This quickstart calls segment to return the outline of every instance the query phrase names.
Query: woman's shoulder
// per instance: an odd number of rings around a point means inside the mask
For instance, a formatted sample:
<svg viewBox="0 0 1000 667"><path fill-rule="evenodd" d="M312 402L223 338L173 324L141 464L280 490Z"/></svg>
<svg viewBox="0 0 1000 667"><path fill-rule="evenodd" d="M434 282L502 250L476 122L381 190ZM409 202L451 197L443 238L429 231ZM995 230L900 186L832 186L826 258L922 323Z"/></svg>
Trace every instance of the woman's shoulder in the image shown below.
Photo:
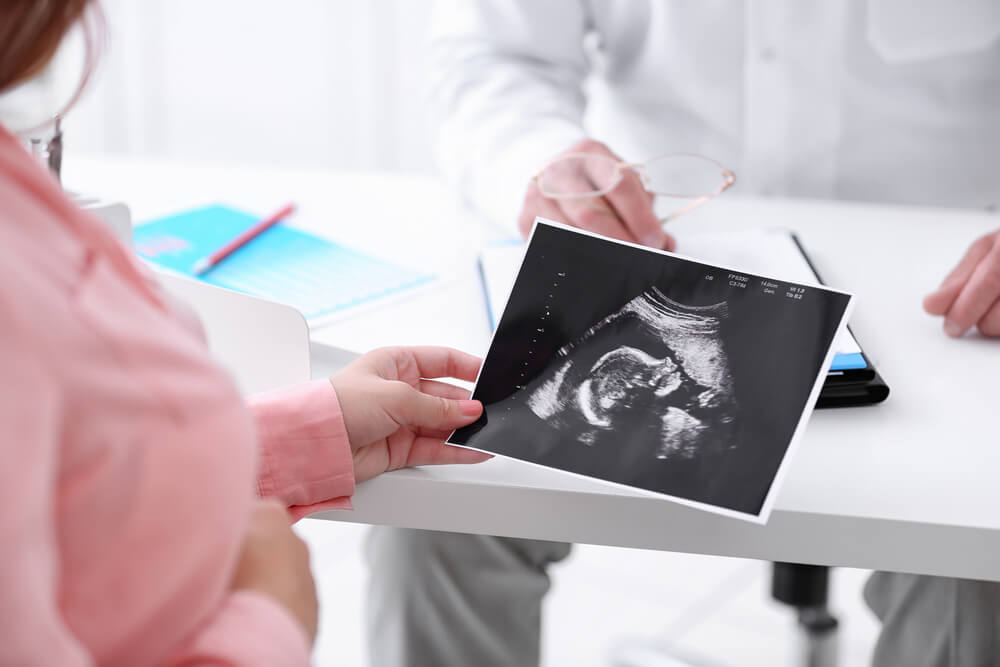
<svg viewBox="0 0 1000 667"><path fill-rule="evenodd" d="M59 337L58 332L69 324L68 314L74 288L86 265L88 250L66 217L73 209L58 186L9 135L0 133L0 232L0 312L6 331L5 339L17 337L17 341L5 340L0 358L8 354L22 354L27 350L36 350L40 357L49 357L57 351L54 346Z"/></svg>

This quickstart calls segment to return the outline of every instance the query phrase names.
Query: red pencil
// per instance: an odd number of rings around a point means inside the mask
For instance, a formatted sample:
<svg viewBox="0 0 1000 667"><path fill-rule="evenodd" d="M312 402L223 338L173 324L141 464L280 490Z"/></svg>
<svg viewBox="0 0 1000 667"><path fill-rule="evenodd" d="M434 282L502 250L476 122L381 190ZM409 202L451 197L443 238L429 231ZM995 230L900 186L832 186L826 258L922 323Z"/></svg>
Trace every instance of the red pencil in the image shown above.
<svg viewBox="0 0 1000 667"><path fill-rule="evenodd" d="M255 224L214 252L195 263L192 270L193 274L197 276L205 273L235 251L271 227L290 215L295 210L295 205L289 203L277 212Z"/></svg>

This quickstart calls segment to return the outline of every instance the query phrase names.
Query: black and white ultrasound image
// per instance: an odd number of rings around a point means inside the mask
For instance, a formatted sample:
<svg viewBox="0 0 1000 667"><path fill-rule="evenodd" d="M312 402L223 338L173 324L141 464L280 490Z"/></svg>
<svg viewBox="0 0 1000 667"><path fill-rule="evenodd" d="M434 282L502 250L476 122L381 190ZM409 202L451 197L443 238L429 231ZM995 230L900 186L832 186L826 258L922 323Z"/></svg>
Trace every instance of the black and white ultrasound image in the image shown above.
<svg viewBox="0 0 1000 667"><path fill-rule="evenodd" d="M479 421L454 433L450 442L758 517L816 382L850 297L820 288L786 284L616 243L541 222L536 228L473 394L486 408Z"/></svg>

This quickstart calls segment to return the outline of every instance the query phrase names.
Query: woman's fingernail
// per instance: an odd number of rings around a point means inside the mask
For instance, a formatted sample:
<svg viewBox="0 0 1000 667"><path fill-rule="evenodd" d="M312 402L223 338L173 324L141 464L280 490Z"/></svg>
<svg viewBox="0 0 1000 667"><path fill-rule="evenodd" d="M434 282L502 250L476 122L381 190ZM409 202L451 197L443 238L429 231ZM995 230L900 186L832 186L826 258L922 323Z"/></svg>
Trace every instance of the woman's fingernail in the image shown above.
<svg viewBox="0 0 1000 667"><path fill-rule="evenodd" d="M966 332L962 327L955 323L950 321L946 321L944 325L944 330L947 335L954 338L959 338Z"/></svg>
<svg viewBox="0 0 1000 667"><path fill-rule="evenodd" d="M479 415L482 409L480 401L474 400L459 400L460 408L463 414L468 416Z"/></svg>

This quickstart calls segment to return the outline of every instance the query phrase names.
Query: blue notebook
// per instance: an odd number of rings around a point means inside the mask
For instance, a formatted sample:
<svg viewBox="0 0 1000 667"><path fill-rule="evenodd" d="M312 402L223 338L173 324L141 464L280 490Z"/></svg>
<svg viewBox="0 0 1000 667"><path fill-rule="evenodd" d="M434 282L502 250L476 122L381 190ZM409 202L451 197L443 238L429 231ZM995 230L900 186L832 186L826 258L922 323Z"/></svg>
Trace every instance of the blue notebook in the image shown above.
<svg viewBox="0 0 1000 667"><path fill-rule="evenodd" d="M212 205L141 224L134 229L135 246L139 256L156 265L211 284L284 303L296 308L310 321L331 316L429 282L434 279L434 275L395 265L297 229L280 224L271 227L201 276L195 277L191 271L195 262L213 252L260 220L259 216L220 205Z"/></svg>

